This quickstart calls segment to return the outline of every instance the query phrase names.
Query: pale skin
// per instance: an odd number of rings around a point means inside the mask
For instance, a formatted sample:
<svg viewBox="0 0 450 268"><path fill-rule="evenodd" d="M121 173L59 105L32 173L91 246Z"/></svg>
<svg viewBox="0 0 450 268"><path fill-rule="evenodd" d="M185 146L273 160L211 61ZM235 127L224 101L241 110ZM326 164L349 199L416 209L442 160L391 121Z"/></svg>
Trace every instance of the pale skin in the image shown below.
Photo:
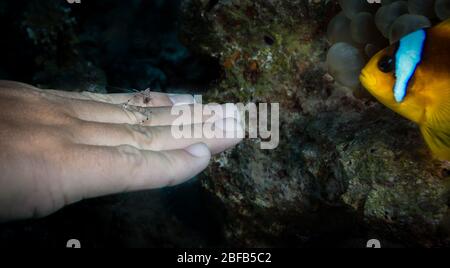
<svg viewBox="0 0 450 268"><path fill-rule="evenodd" d="M6 81L0 81L0 222L15 220L44 217L70 204L86 199L118 193L160 188L180 184L195 176L208 166L211 156L234 146L241 141L237 138L209 139L175 139L171 134L171 125L175 118L171 113L171 105L191 105L195 102L191 96L183 95L170 95L153 92L148 92L141 94L100 94L67 92L52 90L42 90L29 85ZM226 124L236 122L234 118L219 119ZM209 124L204 117L204 122L199 124Z"/></svg>

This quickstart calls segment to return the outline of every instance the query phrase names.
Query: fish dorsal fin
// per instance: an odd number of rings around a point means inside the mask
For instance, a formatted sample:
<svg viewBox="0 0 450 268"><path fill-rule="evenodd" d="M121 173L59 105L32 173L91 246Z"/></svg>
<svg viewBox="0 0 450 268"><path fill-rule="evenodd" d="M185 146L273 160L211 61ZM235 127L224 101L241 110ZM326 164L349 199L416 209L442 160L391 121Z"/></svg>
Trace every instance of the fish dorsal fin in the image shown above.
<svg viewBox="0 0 450 268"><path fill-rule="evenodd" d="M432 28L433 30L442 31L448 34L450 34L450 18L446 20L437 25L433 28Z"/></svg>
<svg viewBox="0 0 450 268"><path fill-rule="evenodd" d="M442 83L442 87L437 87L427 93L429 94L424 117L424 121L420 124L422 133L427 143L434 154L441 159L450 160L450 85Z"/></svg>

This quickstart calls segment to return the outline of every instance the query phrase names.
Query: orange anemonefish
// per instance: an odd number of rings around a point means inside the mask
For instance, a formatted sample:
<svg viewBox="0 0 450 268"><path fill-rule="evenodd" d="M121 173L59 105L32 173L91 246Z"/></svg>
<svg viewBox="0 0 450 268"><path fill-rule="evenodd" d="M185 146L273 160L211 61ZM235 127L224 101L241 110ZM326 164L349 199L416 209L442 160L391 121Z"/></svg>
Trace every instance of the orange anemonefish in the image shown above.
<svg viewBox="0 0 450 268"><path fill-rule="evenodd" d="M442 160L450 160L450 48L450 19L432 28L414 32L404 37L397 43L376 54L369 62L361 73L360 80L365 88L384 105L408 119L418 124L426 142L435 156Z"/></svg>

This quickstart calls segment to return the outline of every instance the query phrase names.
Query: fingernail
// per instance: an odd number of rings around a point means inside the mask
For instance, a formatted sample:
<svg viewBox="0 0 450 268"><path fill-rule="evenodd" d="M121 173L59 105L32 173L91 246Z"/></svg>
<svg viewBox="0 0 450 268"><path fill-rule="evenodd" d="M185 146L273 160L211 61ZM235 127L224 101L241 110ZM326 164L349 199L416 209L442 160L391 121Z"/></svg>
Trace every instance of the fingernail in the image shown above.
<svg viewBox="0 0 450 268"><path fill-rule="evenodd" d="M225 114L224 118L233 118L237 120L237 122L241 122L241 116L240 112L238 108L235 104L231 103L224 104Z"/></svg>
<svg viewBox="0 0 450 268"><path fill-rule="evenodd" d="M219 120L214 123L216 128L223 130L227 132L238 132L238 133L242 132L243 129L241 123L234 118L225 118L227 119Z"/></svg>
<svg viewBox="0 0 450 268"><path fill-rule="evenodd" d="M208 157L211 155L210 151L207 145L206 145L202 143L198 143L200 144L195 144L188 147L185 150L189 153L195 157L199 158Z"/></svg>
<svg viewBox="0 0 450 268"><path fill-rule="evenodd" d="M208 111L206 112L210 113L213 111L216 116L220 118L233 118L237 120L235 121L241 122L241 114L236 104L228 103L226 104L221 104L223 105L217 104L208 104L204 106L204 111Z"/></svg>
<svg viewBox="0 0 450 268"><path fill-rule="evenodd" d="M175 94L169 94L168 96L174 106L178 106L185 105L195 104L195 100L193 96L184 94L185 95Z"/></svg>

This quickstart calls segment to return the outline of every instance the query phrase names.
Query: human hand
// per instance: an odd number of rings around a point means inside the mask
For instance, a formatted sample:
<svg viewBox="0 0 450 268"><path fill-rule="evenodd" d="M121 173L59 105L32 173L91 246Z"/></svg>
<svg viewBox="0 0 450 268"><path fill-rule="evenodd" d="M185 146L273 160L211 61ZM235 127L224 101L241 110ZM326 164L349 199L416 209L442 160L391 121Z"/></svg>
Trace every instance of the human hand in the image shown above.
<svg viewBox="0 0 450 268"><path fill-rule="evenodd" d="M171 105L191 105L195 102L191 95L170 95L158 93L126 94L108 94L78 93L39 89L25 84L2 81L0 87L0 221L34 218L48 215L67 205L84 199L124 192L158 188L180 184L193 177L207 167L212 153L219 153L239 143L240 138L211 138L175 139L171 133L171 126L177 116L171 114ZM218 119L217 124L227 131L227 125L234 124L233 131L242 131L234 118ZM201 124L210 124L205 116Z"/></svg>

